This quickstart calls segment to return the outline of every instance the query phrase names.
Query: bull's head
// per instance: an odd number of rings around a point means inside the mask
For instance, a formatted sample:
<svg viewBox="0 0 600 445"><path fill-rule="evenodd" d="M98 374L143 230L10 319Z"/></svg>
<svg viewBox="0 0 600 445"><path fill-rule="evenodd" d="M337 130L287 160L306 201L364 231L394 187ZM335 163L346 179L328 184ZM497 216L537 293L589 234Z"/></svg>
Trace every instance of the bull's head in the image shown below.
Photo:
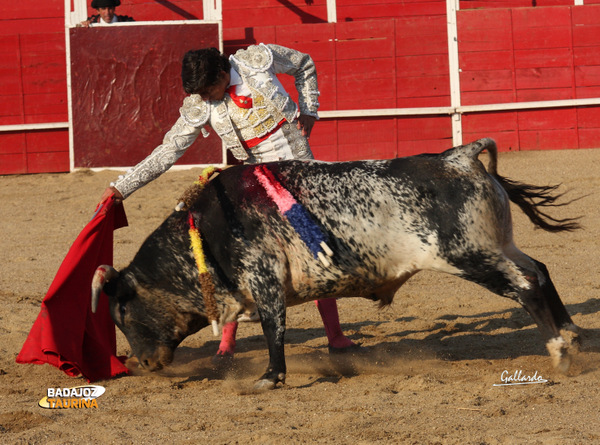
<svg viewBox="0 0 600 445"><path fill-rule="evenodd" d="M138 358L140 365L151 371L159 370L172 361L174 350L184 338L207 324L206 320L193 315L187 315L175 306L175 302L147 289L139 284L133 274L127 270L120 272L110 266L104 265L97 268L92 283L92 312L96 312L102 291L109 296L109 308L112 319L126 337L132 349L133 354Z"/></svg>

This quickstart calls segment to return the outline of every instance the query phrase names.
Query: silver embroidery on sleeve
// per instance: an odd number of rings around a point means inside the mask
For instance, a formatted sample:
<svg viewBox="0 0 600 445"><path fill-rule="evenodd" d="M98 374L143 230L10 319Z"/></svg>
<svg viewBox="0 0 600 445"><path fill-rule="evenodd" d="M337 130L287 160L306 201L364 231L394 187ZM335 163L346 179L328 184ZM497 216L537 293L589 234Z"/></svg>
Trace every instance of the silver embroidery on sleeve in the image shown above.
<svg viewBox="0 0 600 445"><path fill-rule="evenodd" d="M170 168L185 152L188 147L194 142L200 132L200 128L188 125L185 117L180 117L175 124L166 134L161 145L155 148L152 153L116 181L114 185L125 198L129 196L136 190L155 179Z"/></svg>
<svg viewBox="0 0 600 445"><path fill-rule="evenodd" d="M318 98L319 94L316 69L312 58L308 55L292 49L273 44L266 45L271 51L273 55L273 68L276 73L283 73L291 75L295 77L295 84L299 94L299 107L302 114L310 115L318 118L317 112L319 105Z"/></svg>

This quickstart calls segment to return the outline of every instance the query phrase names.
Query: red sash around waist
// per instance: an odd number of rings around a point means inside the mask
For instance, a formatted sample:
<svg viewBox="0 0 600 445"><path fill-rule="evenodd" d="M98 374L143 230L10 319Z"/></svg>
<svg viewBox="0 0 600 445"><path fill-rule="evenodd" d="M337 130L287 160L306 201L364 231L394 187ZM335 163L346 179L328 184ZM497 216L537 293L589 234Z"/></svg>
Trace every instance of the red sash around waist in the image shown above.
<svg viewBox="0 0 600 445"><path fill-rule="evenodd" d="M242 145L245 149L249 149L254 147L270 137L274 133L279 130L286 121L285 119L282 119L271 131L264 135L260 137L253 138L245 141L241 141Z"/></svg>

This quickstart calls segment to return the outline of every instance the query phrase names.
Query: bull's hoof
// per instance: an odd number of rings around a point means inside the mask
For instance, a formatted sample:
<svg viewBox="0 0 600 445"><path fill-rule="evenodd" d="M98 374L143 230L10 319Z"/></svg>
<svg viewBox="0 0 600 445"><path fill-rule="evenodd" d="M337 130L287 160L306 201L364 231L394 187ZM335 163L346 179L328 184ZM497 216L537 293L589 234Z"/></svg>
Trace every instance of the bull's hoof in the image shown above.
<svg viewBox="0 0 600 445"><path fill-rule="evenodd" d="M262 379L258 381L254 384L254 389L258 391L265 391L274 389L276 386L275 382L272 381L267 379Z"/></svg>
<svg viewBox="0 0 600 445"><path fill-rule="evenodd" d="M560 333L561 337L565 340L567 349L570 354L575 354L579 352L581 345L580 329L574 324L570 324L560 329Z"/></svg>
<svg viewBox="0 0 600 445"><path fill-rule="evenodd" d="M572 360L570 355L568 351L570 346L562 337L556 337L547 342L546 346L550 354L554 368L563 374L567 373L571 365Z"/></svg>
<svg viewBox="0 0 600 445"><path fill-rule="evenodd" d="M285 373L279 373L274 377L270 377L268 373L264 375L254 384L254 389L258 391L262 391L271 390L276 388L278 383L285 384L285 377L286 377Z"/></svg>

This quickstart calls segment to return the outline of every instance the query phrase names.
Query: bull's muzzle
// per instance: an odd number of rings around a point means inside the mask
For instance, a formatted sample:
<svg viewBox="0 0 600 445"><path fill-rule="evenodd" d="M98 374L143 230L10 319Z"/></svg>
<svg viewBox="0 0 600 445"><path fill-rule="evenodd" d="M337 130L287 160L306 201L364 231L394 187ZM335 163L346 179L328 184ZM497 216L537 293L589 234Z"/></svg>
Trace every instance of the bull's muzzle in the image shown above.
<svg viewBox="0 0 600 445"><path fill-rule="evenodd" d="M105 284L119 275L119 272L111 266L107 265L102 265L97 268L93 277L92 284L92 292L91 307L92 313L96 312L98 306L100 294Z"/></svg>

